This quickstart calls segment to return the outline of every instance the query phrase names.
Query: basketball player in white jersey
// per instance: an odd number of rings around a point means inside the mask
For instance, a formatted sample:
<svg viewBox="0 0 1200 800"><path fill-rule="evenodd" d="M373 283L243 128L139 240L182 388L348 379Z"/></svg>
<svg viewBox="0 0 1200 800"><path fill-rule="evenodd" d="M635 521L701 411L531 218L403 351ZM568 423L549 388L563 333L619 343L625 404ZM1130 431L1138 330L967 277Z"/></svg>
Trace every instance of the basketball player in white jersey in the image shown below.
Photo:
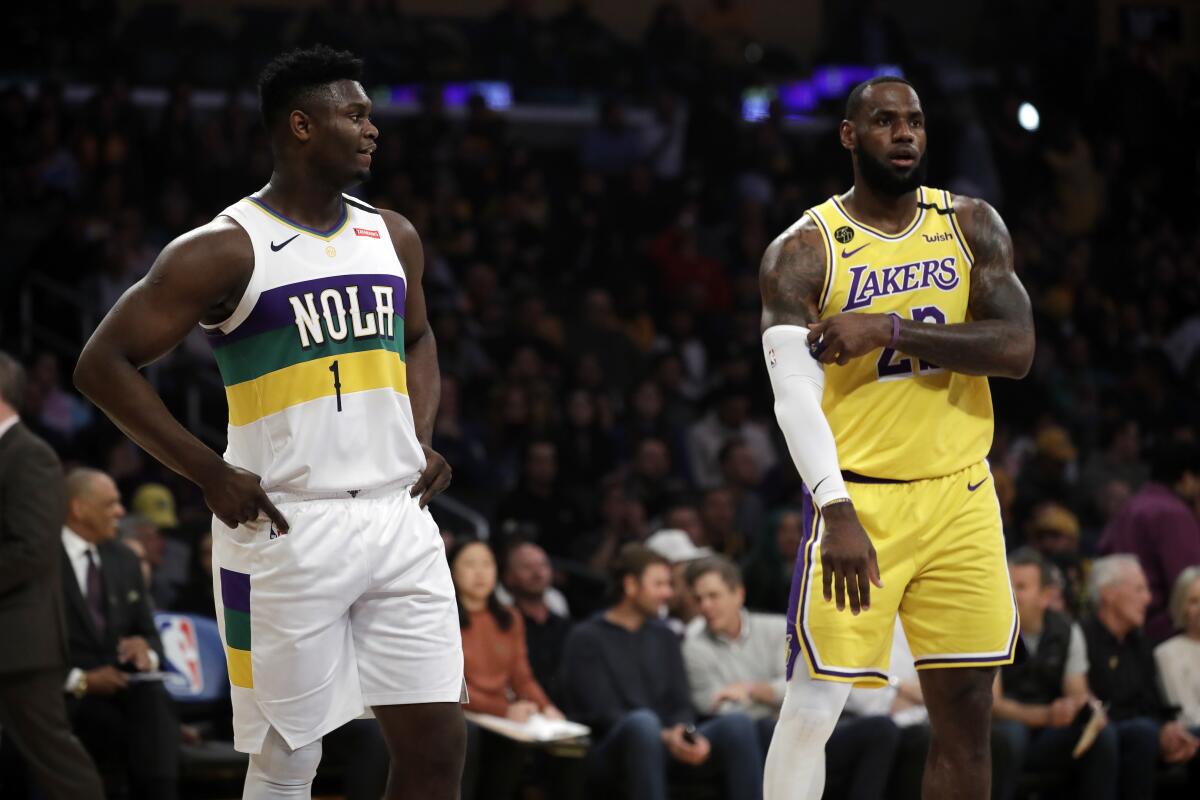
<svg viewBox="0 0 1200 800"><path fill-rule="evenodd" d="M342 193L368 177L379 131L370 121L371 103L359 82L362 63L351 55L321 46L278 56L260 78L261 106L275 161L269 184L168 245L145 277L116 303L85 347L75 372L76 385L144 450L200 487L214 516L214 590L232 687L236 748L250 754L244 798L309 798L325 733L373 710L393 758L386 797L457 800L466 738L461 708L462 652L454 594L439 532L425 504L450 483L450 468L429 446L439 397L439 371L421 285L423 255L417 232L400 214L375 209ZM171 351L199 322L207 331L225 384L229 411L228 447L222 459L175 420L138 369Z"/></svg>

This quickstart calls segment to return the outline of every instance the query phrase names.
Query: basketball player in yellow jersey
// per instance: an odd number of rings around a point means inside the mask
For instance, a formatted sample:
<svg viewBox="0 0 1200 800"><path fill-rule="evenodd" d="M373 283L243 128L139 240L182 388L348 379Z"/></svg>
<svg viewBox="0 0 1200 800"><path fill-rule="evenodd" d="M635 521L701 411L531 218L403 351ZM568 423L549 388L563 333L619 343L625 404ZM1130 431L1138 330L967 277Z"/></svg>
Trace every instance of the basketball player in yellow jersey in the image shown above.
<svg viewBox="0 0 1200 800"><path fill-rule="evenodd" d="M789 612L788 689L766 764L766 800L818 800L824 785L824 747L853 685L887 685L893 624L899 614L916 661L933 731L923 782L924 798L988 798L990 786L989 730L994 672L1012 660L1018 625L1007 573L999 509L985 459L991 445L993 417L987 376L1022 378L1033 360L1034 336L1029 299L1013 270L1011 240L999 215L985 202L922 186L926 145L925 117L915 89L900 78L875 78L852 90L839 138L852 157L854 186L813 209L769 246L761 265L764 351L776 399L775 413L807 490L804 538L797 561Z"/></svg>

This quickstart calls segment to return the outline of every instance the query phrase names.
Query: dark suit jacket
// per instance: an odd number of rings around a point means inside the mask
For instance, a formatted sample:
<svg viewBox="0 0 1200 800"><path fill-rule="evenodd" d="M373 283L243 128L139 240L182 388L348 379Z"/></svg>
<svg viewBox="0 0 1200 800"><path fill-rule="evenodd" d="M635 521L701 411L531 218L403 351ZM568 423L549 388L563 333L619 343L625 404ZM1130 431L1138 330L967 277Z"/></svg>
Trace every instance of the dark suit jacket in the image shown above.
<svg viewBox="0 0 1200 800"><path fill-rule="evenodd" d="M158 654L161 664L165 664L162 645L153 620L148 591L144 584L138 557L123 544L113 541L98 545L101 575L105 591L107 626L103 633L97 630L65 550L60 544L59 550L62 567L62 590L67 602L67 625L69 645L69 667L87 670L106 665L117 666L117 642L121 637L142 636Z"/></svg>
<svg viewBox="0 0 1200 800"><path fill-rule="evenodd" d="M53 449L19 422L0 438L0 642L0 674L40 669L60 668L65 664L66 650L60 577L61 529L65 514L65 491L61 465Z"/></svg>

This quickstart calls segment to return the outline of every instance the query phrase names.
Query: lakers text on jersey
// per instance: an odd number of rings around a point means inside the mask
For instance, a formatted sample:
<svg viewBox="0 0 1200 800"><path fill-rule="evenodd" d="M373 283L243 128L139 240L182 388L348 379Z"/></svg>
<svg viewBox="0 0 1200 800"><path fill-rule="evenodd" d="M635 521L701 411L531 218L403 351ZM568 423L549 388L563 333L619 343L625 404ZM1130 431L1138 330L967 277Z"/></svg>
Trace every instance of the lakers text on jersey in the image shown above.
<svg viewBox="0 0 1200 800"><path fill-rule="evenodd" d="M842 468L866 476L902 480L938 477L956 472L987 457L993 431L993 415L987 378L954 373L886 347L845 364L826 366L823 406L837 443ZM836 197L806 212L816 222L827 247L827 269L820 307L822 320L841 313L896 313L903 319L932 324L953 324L967 320L973 256L954 217L950 196L946 191L920 187L917 214L907 229L890 235L853 220Z"/></svg>
<svg viewBox="0 0 1200 800"><path fill-rule="evenodd" d="M842 365L826 365L823 407L835 437L839 458L856 514L874 545L884 588L872 588L870 608L856 617L824 600L820 541L825 529L820 512L805 498L805 530L794 573L789 611L789 677L801 652L812 677L868 685L886 684L895 618L899 615L919 669L1010 664L1016 643L1017 615L1010 588L999 508L985 458L991 446L993 419L987 378L954 373L886 347ZM949 193L921 186L916 216L905 230L891 235L855 220L836 197L806 212L818 227L826 245L828 266L819 309L823 319L842 313L896 313L904 319L931 324L952 324L967 321L973 255L955 218Z"/></svg>

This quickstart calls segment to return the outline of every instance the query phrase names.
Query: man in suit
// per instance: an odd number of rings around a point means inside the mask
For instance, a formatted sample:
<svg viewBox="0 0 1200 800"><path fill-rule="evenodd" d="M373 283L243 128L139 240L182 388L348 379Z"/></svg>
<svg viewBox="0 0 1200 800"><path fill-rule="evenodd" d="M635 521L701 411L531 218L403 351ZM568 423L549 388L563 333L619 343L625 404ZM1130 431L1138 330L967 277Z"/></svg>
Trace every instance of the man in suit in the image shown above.
<svg viewBox="0 0 1200 800"><path fill-rule="evenodd" d="M66 681L71 717L76 732L99 765L111 797L122 796L126 788L131 799L168 800L177 796L179 728L173 705L161 682L139 680L139 675L156 671L163 659L162 645L153 621L148 593L136 554L116 540L119 519L125 514L115 482L108 475L93 469L76 469L67 475L67 516L62 532L63 589L67 602L67 621L71 670Z"/></svg>
<svg viewBox="0 0 1200 800"><path fill-rule="evenodd" d="M23 392L24 372L17 360L0 351L0 641L7 643L0 650L0 730L21 751L44 794L52 800L102 800L101 783L90 757L70 730L61 690L67 652L63 624L59 578L60 559L56 543L64 512L62 468L52 449L21 423L17 412Z"/></svg>

